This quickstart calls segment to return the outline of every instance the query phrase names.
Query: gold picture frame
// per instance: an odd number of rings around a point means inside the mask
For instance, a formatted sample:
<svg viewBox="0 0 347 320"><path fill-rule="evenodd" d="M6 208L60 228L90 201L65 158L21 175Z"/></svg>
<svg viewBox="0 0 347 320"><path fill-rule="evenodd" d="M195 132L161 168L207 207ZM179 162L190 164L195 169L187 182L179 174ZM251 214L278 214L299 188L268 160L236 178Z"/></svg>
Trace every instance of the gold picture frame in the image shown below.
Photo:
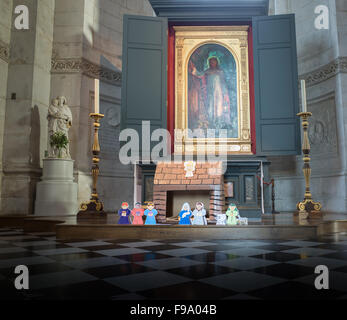
<svg viewBox="0 0 347 320"><path fill-rule="evenodd" d="M204 144L204 152L211 153L219 153L215 146L221 146L222 153L231 154L252 154L251 149L250 101L249 94L249 75L248 52L248 26L174 26L175 34L175 129L184 134L175 135L175 142L174 153L181 153L190 152L194 154L199 154L199 148ZM224 138L199 138L189 137L187 132L188 126L188 65L191 57L196 50L206 44L219 45L227 49L232 55L235 60L236 66L237 100L237 132L237 136Z"/></svg>

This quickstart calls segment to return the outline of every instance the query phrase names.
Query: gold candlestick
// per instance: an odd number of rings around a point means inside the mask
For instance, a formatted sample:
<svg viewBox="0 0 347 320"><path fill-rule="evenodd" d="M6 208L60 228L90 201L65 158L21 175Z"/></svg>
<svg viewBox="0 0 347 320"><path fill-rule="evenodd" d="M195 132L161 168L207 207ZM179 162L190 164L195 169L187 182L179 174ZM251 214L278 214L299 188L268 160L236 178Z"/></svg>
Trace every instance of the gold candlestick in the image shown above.
<svg viewBox="0 0 347 320"><path fill-rule="evenodd" d="M105 115L98 113L92 113L89 115L94 121L93 125L94 127L94 136L92 148L92 159L93 163L92 168L92 180L93 178L92 187L92 191L90 201L81 203L79 212L77 217L87 217L96 216L101 217L107 215L103 210L103 204L100 200L97 191L97 181L99 173L99 160L100 148L98 136L98 132L100 127L100 121Z"/></svg>
<svg viewBox="0 0 347 320"><path fill-rule="evenodd" d="M320 202L316 202L312 200L312 195L310 191L310 178L311 174L310 159L310 145L308 135L308 129L309 123L308 118L313 114L310 112L301 112L296 115L302 118L302 123L304 138L303 136L302 150L304 155L303 158L304 163L303 170L304 175L305 179L305 191L304 200L297 204L297 208L300 212L304 213L306 212L311 215L318 214L322 207Z"/></svg>

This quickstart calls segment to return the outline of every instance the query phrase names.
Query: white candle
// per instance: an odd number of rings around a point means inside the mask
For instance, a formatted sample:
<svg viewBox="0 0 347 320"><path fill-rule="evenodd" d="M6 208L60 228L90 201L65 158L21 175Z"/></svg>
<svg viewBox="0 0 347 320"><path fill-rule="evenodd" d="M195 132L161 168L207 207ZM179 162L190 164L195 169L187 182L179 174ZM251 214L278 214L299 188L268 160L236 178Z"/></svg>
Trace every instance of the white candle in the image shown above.
<svg viewBox="0 0 347 320"><path fill-rule="evenodd" d="M94 95L95 108L94 112L97 113L99 113L99 79L95 79L95 89L94 93L95 97Z"/></svg>
<svg viewBox="0 0 347 320"><path fill-rule="evenodd" d="M305 80L301 80L301 92L302 108L302 112L307 112L307 106L306 95L306 91Z"/></svg>

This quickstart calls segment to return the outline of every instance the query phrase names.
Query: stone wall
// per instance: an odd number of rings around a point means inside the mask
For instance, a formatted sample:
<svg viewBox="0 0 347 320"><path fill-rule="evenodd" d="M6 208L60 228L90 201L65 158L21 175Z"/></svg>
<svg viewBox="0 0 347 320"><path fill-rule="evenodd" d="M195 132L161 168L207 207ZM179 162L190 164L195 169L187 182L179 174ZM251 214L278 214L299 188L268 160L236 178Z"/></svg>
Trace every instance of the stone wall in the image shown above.
<svg viewBox="0 0 347 320"><path fill-rule="evenodd" d="M100 98L101 112L105 114L100 133L100 141L102 149L100 167L99 192L107 211L115 211L121 201L133 202L133 174L132 167L123 167L118 160L118 142L121 90L122 14L153 15L153 11L147 0L11 0L0 2L0 157L0 171L1 177L0 188L1 214L32 214L34 206L36 183L40 178L42 170L42 159L47 148L47 108L52 98L61 95L65 95L73 116L73 126L70 133L71 141L70 145L72 157L75 161L75 177L79 187L79 202L89 199L91 186L91 164L92 124L88 114L93 111L94 97L94 78L100 77ZM28 5L29 11L29 30L17 30L13 28L14 8L20 4ZM17 99L11 101L14 92Z"/></svg>
<svg viewBox="0 0 347 320"><path fill-rule="evenodd" d="M139 0L68 1L63 0L56 4L53 51L52 88L51 96L65 95L72 111L74 120L71 135L72 141L71 146L72 157L75 161L75 175L79 188L79 203L89 199L91 186L91 160L92 124L89 114L94 109L94 78L100 78L100 110L105 116L101 123L99 135L101 149L100 172L98 186L99 195L104 203L106 211L115 211L123 200L133 203L133 166L123 166L118 160L119 143L118 139L120 127L122 41L123 14L153 15L153 11L147 1Z"/></svg>
<svg viewBox="0 0 347 320"><path fill-rule="evenodd" d="M339 212L346 212L347 207L346 190L346 119L347 94L341 88L346 88L347 56L346 26L345 22L347 17L347 6L346 1L334 0L316 0L312 1L292 0L278 0L270 2L270 13L277 14L296 13L296 27L299 79L306 79L308 110L314 114L310 119L309 137L311 145L311 157L312 177L311 181L313 198L322 203L324 211ZM272 161L271 174L276 180L276 210L287 211L295 210L296 203L302 200L304 192L304 186L301 155L296 157L280 157L268 159ZM314 21L316 17L314 10L317 5L326 5L329 9L330 26L328 30L319 30L315 28Z"/></svg>
<svg viewBox="0 0 347 320"><path fill-rule="evenodd" d="M50 73L53 31L54 0L13 0L13 9L18 5L26 5L29 10L29 30L17 30L12 23L16 15L12 12L10 21L7 20L7 26L11 26L10 52L8 69L4 132L2 155L3 172L1 190L1 214L25 214L33 212L36 184L41 174L42 159L47 143L47 135L44 133L47 127L46 119L50 93Z"/></svg>

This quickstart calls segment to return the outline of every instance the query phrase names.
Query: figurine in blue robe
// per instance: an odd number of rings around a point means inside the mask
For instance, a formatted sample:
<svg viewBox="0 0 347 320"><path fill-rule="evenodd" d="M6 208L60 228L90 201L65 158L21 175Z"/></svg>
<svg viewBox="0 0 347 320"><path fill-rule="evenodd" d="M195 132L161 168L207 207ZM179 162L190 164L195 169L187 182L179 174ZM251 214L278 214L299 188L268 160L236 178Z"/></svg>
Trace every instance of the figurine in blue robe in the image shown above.
<svg viewBox="0 0 347 320"><path fill-rule="evenodd" d="M147 206L147 208L144 212L145 217L146 215L145 225L154 225L156 224L156 220L155 216L159 213L158 212L154 207L154 204L151 202L149 202Z"/></svg>
<svg viewBox="0 0 347 320"><path fill-rule="evenodd" d="M179 224L182 225L190 225L191 223L190 219L192 214L189 203L184 203L181 210L179 214Z"/></svg>
<svg viewBox="0 0 347 320"><path fill-rule="evenodd" d="M118 213L120 217L118 221L118 224L131 224L130 217L131 212L129 208L129 204L127 202L123 202L121 206L121 209L119 209Z"/></svg>

